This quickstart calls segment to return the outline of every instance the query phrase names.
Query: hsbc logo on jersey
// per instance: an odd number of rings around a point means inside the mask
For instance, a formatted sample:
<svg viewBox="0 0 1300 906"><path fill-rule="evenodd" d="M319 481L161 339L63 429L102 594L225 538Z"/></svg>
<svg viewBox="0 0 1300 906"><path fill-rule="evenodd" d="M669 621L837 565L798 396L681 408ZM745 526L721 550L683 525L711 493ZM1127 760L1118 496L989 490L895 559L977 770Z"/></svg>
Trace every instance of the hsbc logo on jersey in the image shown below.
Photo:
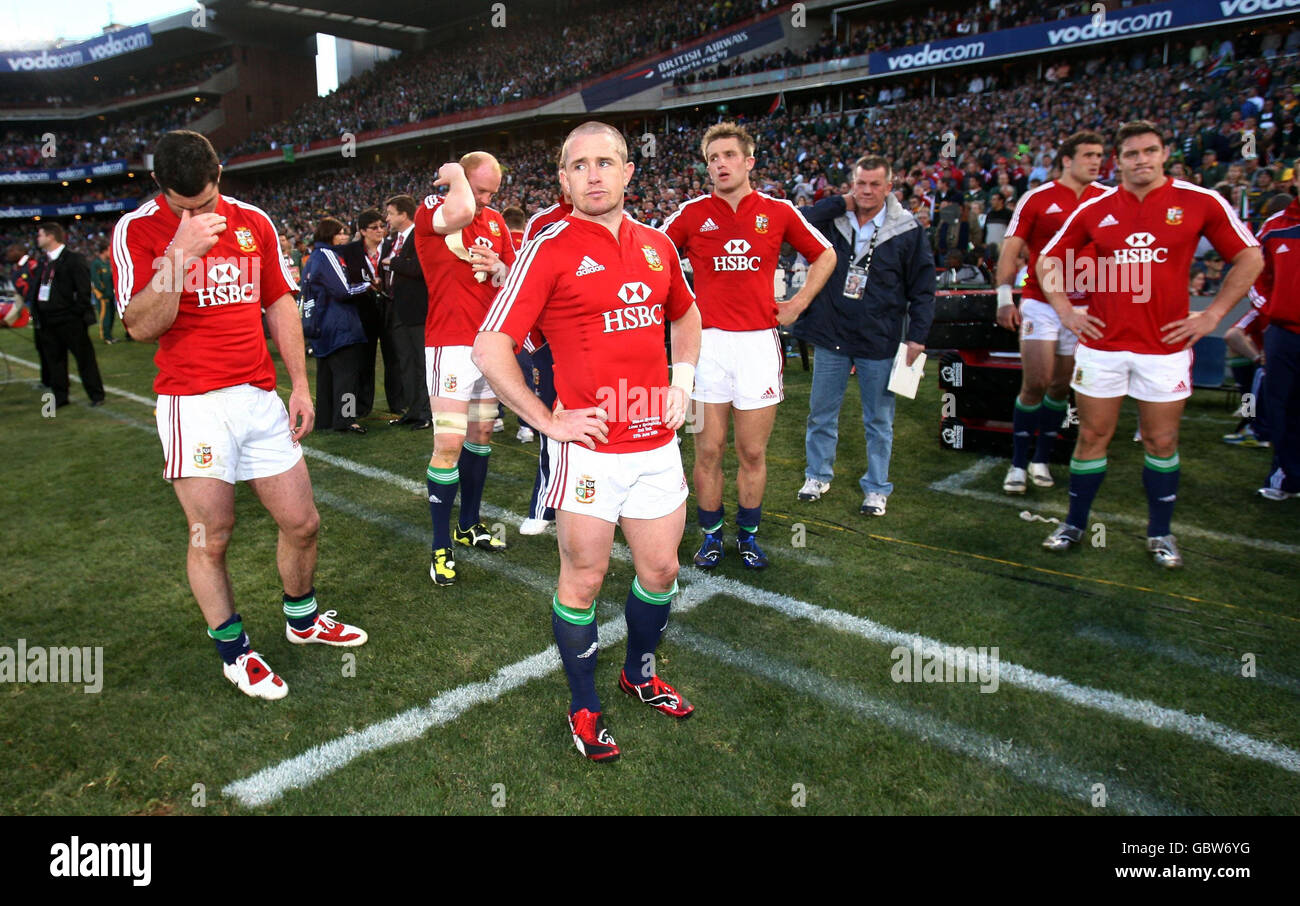
<svg viewBox="0 0 1300 906"><path fill-rule="evenodd" d="M1127 236L1124 241L1128 247L1116 249L1113 254L1114 260L1120 264L1143 263L1162 263L1168 260L1168 249L1163 247L1152 248L1156 236L1148 232L1135 232Z"/></svg>
<svg viewBox="0 0 1300 906"><path fill-rule="evenodd" d="M724 244L725 255L713 257L714 272L758 271L761 257L747 255L751 248L750 243L743 239L731 239Z"/></svg>
<svg viewBox="0 0 1300 906"><path fill-rule="evenodd" d="M603 333L609 333L663 324L663 304L648 305L652 292L650 287L641 282L624 283L616 293L625 307L604 312L602 316L604 323Z"/></svg>

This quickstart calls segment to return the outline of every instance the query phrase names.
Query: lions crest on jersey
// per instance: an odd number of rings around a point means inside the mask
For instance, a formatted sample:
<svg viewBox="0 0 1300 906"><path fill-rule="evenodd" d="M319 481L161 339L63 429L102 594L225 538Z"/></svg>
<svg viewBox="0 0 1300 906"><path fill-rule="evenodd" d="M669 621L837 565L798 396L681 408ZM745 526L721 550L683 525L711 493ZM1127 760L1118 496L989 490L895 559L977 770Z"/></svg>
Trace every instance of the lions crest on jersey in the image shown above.
<svg viewBox="0 0 1300 906"><path fill-rule="evenodd" d="M656 249L650 245L645 245L641 249L650 269L654 271L663 271L663 263Z"/></svg>
<svg viewBox="0 0 1300 906"><path fill-rule="evenodd" d="M757 233L764 234L768 232L768 227L769 221L767 215L763 214L757 214L755 218L755 230Z"/></svg>
<svg viewBox="0 0 1300 906"><path fill-rule="evenodd" d="M246 253L256 252L257 248L252 231L245 227L240 227L235 229L234 234L240 249Z"/></svg>

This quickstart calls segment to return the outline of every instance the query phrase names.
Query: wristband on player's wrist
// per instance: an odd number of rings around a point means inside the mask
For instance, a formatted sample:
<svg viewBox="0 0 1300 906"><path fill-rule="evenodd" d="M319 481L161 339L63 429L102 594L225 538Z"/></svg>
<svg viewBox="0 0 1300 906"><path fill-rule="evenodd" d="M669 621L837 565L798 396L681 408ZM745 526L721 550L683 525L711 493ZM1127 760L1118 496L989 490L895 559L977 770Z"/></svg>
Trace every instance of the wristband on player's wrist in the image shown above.
<svg viewBox="0 0 1300 906"><path fill-rule="evenodd" d="M1014 305L1012 294L1012 286L1005 284L997 286L997 297L998 301L997 306L998 310Z"/></svg>
<svg viewBox="0 0 1300 906"><path fill-rule="evenodd" d="M692 394L694 387L695 366L688 363L674 363L672 369L671 386L684 390L688 397Z"/></svg>

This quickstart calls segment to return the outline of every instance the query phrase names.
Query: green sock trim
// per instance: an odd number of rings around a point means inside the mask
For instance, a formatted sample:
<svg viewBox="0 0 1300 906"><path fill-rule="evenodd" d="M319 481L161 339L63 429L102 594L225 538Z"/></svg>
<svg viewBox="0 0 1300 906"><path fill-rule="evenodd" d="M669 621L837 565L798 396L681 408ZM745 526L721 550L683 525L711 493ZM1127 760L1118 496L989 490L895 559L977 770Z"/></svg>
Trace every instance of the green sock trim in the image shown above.
<svg viewBox="0 0 1300 906"><path fill-rule="evenodd" d="M304 601L295 603L283 602L283 611L286 617L290 617L295 618L308 616L314 612L317 608L316 600L313 596Z"/></svg>
<svg viewBox="0 0 1300 906"><path fill-rule="evenodd" d="M482 456L486 456L491 454L492 450L491 446L469 442L463 444L463 448L475 454Z"/></svg>
<svg viewBox="0 0 1300 906"><path fill-rule="evenodd" d="M1042 403L1036 404L1033 406L1027 406L1021 402L1018 395L1015 400L1015 408L1025 412L1037 412L1041 407Z"/></svg>
<svg viewBox="0 0 1300 906"><path fill-rule="evenodd" d="M1107 458L1103 458L1091 460L1085 460L1071 459L1069 468L1071 473L1076 474L1088 474L1105 471L1107 467Z"/></svg>
<svg viewBox="0 0 1300 906"><path fill-rule="evenodd" d="M1170 472L1177 471L1180 467L1180 461L1179 454L1176 452L1173 456L1163 459L1153 457L1147 453L1144 457L1144 463L1147 467L1159 472Z"/></svg>
<svg viewBox="0 0 1300 906"><path fill-rule="evenodd" d="M454 467L450 469L443 469L429 466L426 474L428 479L437 483L444 484L453 484L459 482L459 474L458 467Z"/></svg>
<svg viewBox="0 0 1300 906"><path fill-rule="evenodd" d="M1042 402L1043 406L1056 411L1066 411L1068 408L1068 399L1058 400L1045 396Z"/></svg>
<svg viewBox="0 0 1300 906"><path fill-rule="evenodd" d="M585 610L579 610L568 607L560 603L557 594L553 596L552 610L561 619L572 624L582 626L591 624L595 619L595 610L593 606Z"/></svg>
<svg viewBox="0 0 1300 906"><path fill-rule="evenodd" d="M244 631L242 621L236 621L236 622L219 630L207 629L207 633L211 639L223 642L229 642L238 640Z"/></svg>
<svg viewBox="0 0 1300 906"><path fill-rule="evenodd" d="M646 591L639 581L639 577L634 577L632 588L633 594L641 600L647 603L659 605L668 605L679 590L676 580L669 591L662 593L657 593Z"/></svg>
<svg viewBox="0 0 1300 906"><path fill-rule="evenodd" d="M759 526L755 525L751 527L749 526L740 525L737 527L751 534L755 534L757 531L758 527Z"/></svg>
<svg viewBox="0 0 1300 906"><path fill-rule="evenodd" d="M702 527L702 531L709 534L719 531L724 524L725 520L719 520L717 524L711 527Z"/></svg>

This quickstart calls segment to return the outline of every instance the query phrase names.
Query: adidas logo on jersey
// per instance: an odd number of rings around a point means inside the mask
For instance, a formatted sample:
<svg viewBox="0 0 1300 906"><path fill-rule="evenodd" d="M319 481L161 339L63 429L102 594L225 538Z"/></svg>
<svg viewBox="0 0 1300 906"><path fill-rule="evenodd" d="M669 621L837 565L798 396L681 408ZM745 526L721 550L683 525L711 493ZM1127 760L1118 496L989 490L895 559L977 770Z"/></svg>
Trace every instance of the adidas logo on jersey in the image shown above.
<svg viewBox="0 0 1300 906"><path fill-rule="evenodd" d="M604 266L596 262L588 256L584 256L583 260L576 272L575 276L584 276L596 272L605 270Z"/></svg>
<svg viewBox="0 0 1300 906"><path fill-rule="evenodd" d="M1289 247L1283 241L1277 248L1275 253L1279 254L1289 251Z"/></svg>
<svg viewBox="0 0 1300 906"><path fill-rule="evenodd" d="M1057 203L1053 202L1044 212L1046 214L1051 214L1062 213L1062 209Z"/></svg>
<svg viewBox="0 0 1300 906"><path fill-rule="evenodd" d="M1119 223L1112 214L1108 214L1098 223L1098 227L1113 226Z"/></svg>
<svg viewBox="0 0 1300 906"><path fill-rule="evenodd" d="M702 232L718 230L719 228L710 217L700 226L699 231Z"/></svg>
<svg viewBox="0 0 1300 906"><path fill-rule="evenodd" d="M1188 386L1186 380L1180 380L1173 392L1181 392L1188 391Z"/></svg>

